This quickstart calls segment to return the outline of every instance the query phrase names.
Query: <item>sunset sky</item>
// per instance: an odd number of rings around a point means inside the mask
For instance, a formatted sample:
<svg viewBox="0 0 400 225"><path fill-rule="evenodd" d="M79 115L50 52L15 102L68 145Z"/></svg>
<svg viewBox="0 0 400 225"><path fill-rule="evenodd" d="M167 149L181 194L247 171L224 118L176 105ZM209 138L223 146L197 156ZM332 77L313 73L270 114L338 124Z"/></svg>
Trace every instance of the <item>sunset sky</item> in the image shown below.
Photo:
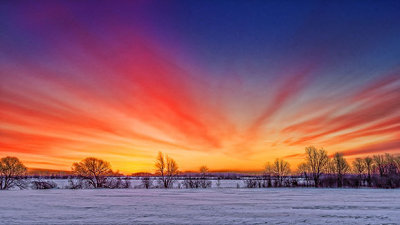
<svg viewBox="0 0 400 225"><path fill-rule="evenodd" d="M175 158L181 170L196 170L202 165L206 165L212 170L261 170L267 161L272 161L278 157L287 160L294 167L302 160L305 146L325 147L329 153L342 152L350 159L380 153L400 153L400 1L199 1L0 1L0 158L8 155L19 157L27 167L36 168L70 170L72 163L89 156L103 158L111 163L113 169L126 173L143 171L154 172L153 163L159 150Z"/></svg>

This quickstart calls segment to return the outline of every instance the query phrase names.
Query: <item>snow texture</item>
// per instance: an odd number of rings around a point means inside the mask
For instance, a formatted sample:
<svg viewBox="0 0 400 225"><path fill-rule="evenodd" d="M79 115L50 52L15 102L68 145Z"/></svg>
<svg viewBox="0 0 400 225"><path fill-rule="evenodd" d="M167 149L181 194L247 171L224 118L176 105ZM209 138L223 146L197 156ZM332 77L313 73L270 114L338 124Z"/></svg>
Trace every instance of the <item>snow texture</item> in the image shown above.
<svg viewBox="0 0 400 225"><path fill-rule="evenodd" d="M70 190L63 189L43 190L0 191L0 224L280 224L400 224L400 190L366 189L340 189L284 188L254 189L215 188L211 189L128 189Z"/></svg>

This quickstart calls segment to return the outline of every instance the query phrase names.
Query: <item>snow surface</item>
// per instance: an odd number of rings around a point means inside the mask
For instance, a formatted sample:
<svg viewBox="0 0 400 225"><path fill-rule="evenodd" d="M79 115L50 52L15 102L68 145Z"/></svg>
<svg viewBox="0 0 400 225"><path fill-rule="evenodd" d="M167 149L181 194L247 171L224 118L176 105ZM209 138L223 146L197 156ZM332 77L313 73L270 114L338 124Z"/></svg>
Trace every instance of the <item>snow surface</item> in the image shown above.
<svg viewBox="0 0 400 225"><path fill-rule="evenodd" d="M211 189L125 189L73 190L60 189L44 190L0 191L0 224L267 224L400 224L400 190L364 189L342 189L280 188L258 189L215 188Z"/></svg>

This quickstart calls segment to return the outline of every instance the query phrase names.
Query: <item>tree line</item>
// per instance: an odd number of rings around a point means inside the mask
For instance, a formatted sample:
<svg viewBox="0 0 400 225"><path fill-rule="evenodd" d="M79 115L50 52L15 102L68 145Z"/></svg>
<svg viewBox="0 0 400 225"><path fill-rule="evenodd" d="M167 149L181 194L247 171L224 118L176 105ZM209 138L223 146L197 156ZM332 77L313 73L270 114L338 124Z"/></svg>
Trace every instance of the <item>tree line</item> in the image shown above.
<svg viewBox="0 0 400 225"><path fill-rule="evenodd" d="M71 189L100 188L130 188L130 183L127 179L123 179L119 173L112 171L110 163L101 159L92 157L88 157L79 162L72 163L72 172L74 176L70 177L66 188ZM0 159L0 190L5 190L15 188L25 189L30 185L34 189L49 189L54 188L57 186L54 182L42 180L41 179L32 181L28 184L26 173L27 173L27 168L18 158L8 156ZM179 174L177 162L170 157L159 152L155 164L155 174L157 175L158 187L167 188L172 188L178 174ZM141 182L145 188L150 188L154 186L152 180L148 177L144 177Z"/></svg>
<svg viewBox="0 0 400 225"><path fill-rule="evenodd" d="M305 147L305 154L304 161L298 165L297 170L292 172L288 162L279 158L272 162L267 162L262 175L249 176L243 179L244 187L251 188L264 187L347 187L400 188L400 156L388 154L368 156L364 158L356 158L350 165L341 153L336 153L331 156L322 148L318 149L313 146ZM159 151L154 165L155 169L155 176L142 176L141 181L143 188L172 188L176 186L182 188L210 188L213 184L209 179L209 171L206 166L202 166L197 174L187 175L180 174L177 162L172 158ZM120 174L111 170L111 164L104 160L92 157L88 157L79 162L73 163L72 168L73 177L69 177L67 188L73 189L92 188L130 188L130 183L127 179L123 179ZM54 182L46 181L42 179L31 181L29 185L26 176L27 169L18 158L9 156L0 159L0 190L15 188L23 189L30 185L34 189L51 189L57 186ZM221 185L219 177L216 186Z"/></svg>
<svg viewBox="0 0 400 225"><path fill-rule="evenodd" d="M356 158L350 165L342 153L335 153L329 157L327 151L322 148L318 149L313 146L305 147L305 158L303 162L298 165L297 171L291 174L289 163L277 158L273 164L267 163L265 171L265 175L275 177L276 182L276 186L303 186L326 187L358 187L395 188L400 188L400 155L396 156L388 153L369 156L362 158ZM300 184L299 181L305 181Z"/></svg>

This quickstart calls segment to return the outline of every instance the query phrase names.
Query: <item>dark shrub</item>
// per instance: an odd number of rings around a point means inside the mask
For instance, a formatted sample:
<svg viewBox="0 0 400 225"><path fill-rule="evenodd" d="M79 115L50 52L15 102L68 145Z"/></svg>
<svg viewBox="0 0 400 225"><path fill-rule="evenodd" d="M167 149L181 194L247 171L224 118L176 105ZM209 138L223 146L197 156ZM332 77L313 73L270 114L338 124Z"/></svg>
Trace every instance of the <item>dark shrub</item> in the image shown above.
<svg viewBox="0 0 400 225"><path fill-rule="evenodd" d="M145 176L147 177L143 177L141 180L142 186L147 189L148 189L152 188L153 184L153 181L149 178L151 177Z"/></svg>
<svg viewBox="0 0 400 225"><path fill-rule="evenodd" d="M82 179L78 179L70 178L68 181L68 185L64 188L69 189L82 189L86 187L85 183Z"/></svg>
<svg viewBox="0 0 400 225"><path fill-rule="evenodd" d="M125 189L130 187L130 182L128 180L118 177L116 178L109 178L107 179L105 185L104 183L104 188L115 189Z"/></svg>
<svg viewBox="0 0 400 225"><path fill-rule="evenodd" d="M40 190L47 189L52 189L57 188L57 184L55 182L49 181L32 181L32 189Z"/></svg>

